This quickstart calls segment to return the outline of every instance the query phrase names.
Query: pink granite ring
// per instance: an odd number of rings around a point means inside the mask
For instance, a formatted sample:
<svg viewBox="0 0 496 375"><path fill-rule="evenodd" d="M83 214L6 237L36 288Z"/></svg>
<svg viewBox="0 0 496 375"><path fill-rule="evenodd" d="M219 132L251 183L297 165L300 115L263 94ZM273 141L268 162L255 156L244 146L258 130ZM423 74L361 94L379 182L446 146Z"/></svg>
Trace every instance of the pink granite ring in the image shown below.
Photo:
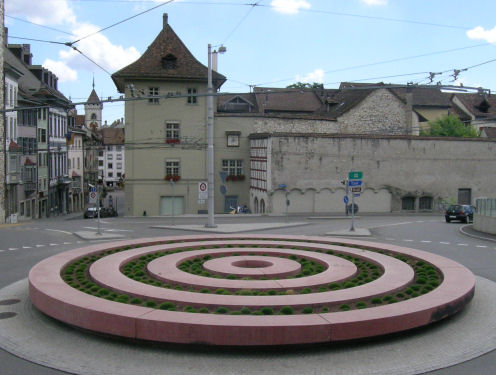
<svg viewBox="0 0 496 375"><path fill-rule="evenodd" d="M165 342L219 345L285 345L349 340L388 334L427 325L455 314L470 302L475 290L475 278L467 268L447 258L423 251L387 244L325 237L262 235L210 235L182 236L130 240L114 243L104 243L57 254L40 262L32 268L29 274L30 299L40 311L63 322L92 331L124 337ZM266 270L276 265L281 255L292 256L301 253L307 258L315 259L327 267L323 272L307 277L271 280L232 280L192 275L178 269L177 265L186 260L205 255L224 254L225 265L243 270ZM130 279L120 271L130 261L137 263L147 262L147 271L151 278L172 280L185 286L179 290L161 287ZM350 287L347 280L357 277L358 271L351 258L366 259L370 267L383 268L383 274L375 280ZM270 283L276 294L270 295L234 294L235 290L245 290L239 282L246 282L250 289L258 288L263 283ZM198 282L207 288L215 288L217 282L233 288L230 295L192 292ZM340 289L319 291L320 277L332 278L334 273L341 272ZM118 302L117 294L130 296L141 305ZM293 288L304 288L314 292L297 294L289 293ZM430 273L436 274L436 284L429 284ZM175 307L176 311L162 310L160 306ZM243 311L255 313L268 315L246 315ZM158 251L163 255L150 261ZM400 302L394 299L399 295L405 297ZM337 284L328 280L328 286ZM210 313L198 313L203 309Z"/></svg>

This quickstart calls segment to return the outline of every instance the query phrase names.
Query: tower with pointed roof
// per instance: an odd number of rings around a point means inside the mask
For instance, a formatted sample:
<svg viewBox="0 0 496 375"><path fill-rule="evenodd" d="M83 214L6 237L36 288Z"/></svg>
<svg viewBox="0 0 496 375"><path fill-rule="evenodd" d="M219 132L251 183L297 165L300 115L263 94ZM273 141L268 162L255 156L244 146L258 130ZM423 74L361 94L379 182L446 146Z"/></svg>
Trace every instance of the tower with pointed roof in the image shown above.
<svg viewBox="0 0 496 375"><path fill-rule="evenodd" d="M86 127L93 129L97 129L101 127L102 123L102 115L103 105L100 100L95 90L94 78L93 77L92 90L87 100L86 104L84 105L85 117L85 123Z"/></svg>
<svg viewBox="0 0 496 375"><path fill-rule="evenodd" d="M206 210L206 203L198 199L198 194L193 187L207 178L205 155L207 106L206 100L208 77L208 68L197 60L170 26L167 14L164 13L162 27L155 39L139 59L113 74L112 78L118 90L126 95L125 112L125 143L134 146L126 148L125 179L126 215L178 215L184 213L197 213ZM227 78L213 71L213 85L217 90Z"/></svg>

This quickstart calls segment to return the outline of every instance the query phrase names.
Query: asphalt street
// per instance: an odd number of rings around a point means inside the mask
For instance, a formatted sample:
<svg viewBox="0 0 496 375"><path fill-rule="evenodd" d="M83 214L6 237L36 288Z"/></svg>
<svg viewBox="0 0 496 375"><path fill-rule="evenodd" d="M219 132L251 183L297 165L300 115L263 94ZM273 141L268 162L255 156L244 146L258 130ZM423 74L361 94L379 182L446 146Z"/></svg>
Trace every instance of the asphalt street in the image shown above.
<svg viewBox="0 0 496 375"><path fill-rule="evenodd" d="M476 275L496 282L496 239L492 237L478 238L462 233L461 229L471 234L470 226L459 223L445 223L442 215L426 214L398 215L363 215L356 219L356 226L370 229L371 235L367 240L406 246L432 252L452 259L466 266ZM82 219L82 213L62 216L10 225L0 225L0 289L27 277L30 268L41 260L54 254L86 245L90 242L77 237L73 233L81 230L96 231L98 227L97 219ZM196 232L180 230L178 226L207 223L206 216L183 217L122 217L122 207L118 207L121 215L115 218L101 218L100 229L105 233L113 233L129 238L151 237L194 233ZM291 216L219 215L216 219L217 223L231 224L270 223L305 223L305 225L259 230L253 233L324 235L330 231L347 230L350 225L350 219L341 216L331 217L310 218L306 216ZM434 371L432 374L496 374L496 351L489 353L449 368ZM0 350L1 375L17 374L66 374L60 371L33 364ZM8 324L9 319L0 320L0 324Z"/></svg>

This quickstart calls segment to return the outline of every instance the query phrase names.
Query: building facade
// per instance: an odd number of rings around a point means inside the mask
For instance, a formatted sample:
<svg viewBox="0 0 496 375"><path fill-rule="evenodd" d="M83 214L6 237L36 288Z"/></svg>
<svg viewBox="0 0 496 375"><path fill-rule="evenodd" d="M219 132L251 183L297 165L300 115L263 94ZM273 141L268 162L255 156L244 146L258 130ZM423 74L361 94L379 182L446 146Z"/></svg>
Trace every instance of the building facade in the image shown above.
<svg viewBox="0 0 496 375"><path fill-rule="evenodd" d="M487 188L496 185L496 180L482 171L494 167L493 140L436 139L419 137L420 132L431 121L452 113L467 124L479 117L490 123L493 100L476 93L470 97L455 93L447 93L437 86L399 86L382 84L360 84L345 82L337 89L288 89L256 87L249 93L215 95L214 137L215 213L229 212L232 207L247 204L254 213L344 212L344 186L339 184L350 170L360 168L369 179L361 199L361 212L386 212L406 210L433 210L450 201L464 202L488 193ZM207 68L195 59L172 29L165 14L162 29L145 53L135 62L115 73L112 77L119 91L126 95L126 215L160 215L206 213L206 201L199 199L198 185L207 180L206 135L207 129L206 86ZM225 78L213 70L214 89L218 90ZM473 106L487 114L475 113Z"/></svg>

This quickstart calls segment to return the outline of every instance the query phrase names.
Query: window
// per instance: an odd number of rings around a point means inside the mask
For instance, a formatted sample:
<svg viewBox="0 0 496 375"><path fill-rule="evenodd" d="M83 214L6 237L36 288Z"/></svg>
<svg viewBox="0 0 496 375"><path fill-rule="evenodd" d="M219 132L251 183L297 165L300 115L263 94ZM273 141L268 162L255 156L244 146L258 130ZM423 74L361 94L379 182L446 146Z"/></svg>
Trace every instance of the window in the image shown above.
<svg viewBox="0 0 496 375"><path fill-rule="evenodd" d="M116 165L117 169L122 169L122 163L117 163L117 167Z"/></svg>
<svg viewBox="0 0 496 375"><path fill-rule="evenodd" d="M424 196L419 198L419 209L422 210L431 210L432 208L432 206L433 198L428 196Z"/></svg>
<svg viewBox="0 0 496 375"><path fill-rule="evenodd" d="M80 169L80 157L78 157L77 160L77 168Z"/></svg>
<svg viewBox="0 0 496 375"><path fill-rule="evenodd" d="M116 160L122 160L122 154L117 154L116 156Z"/></svg>
<svg viewBox="0 0 496 375"><path fill-rule="evenodd" d="M236 132L232 131L230 132L226 132L227 140L227 147L239 147L240 133L241 132Z"/></svg>
<svg viewBox="0 0 496 375"><path fill-rule="evenodd" d="M180 161L178 160L166 160L165 165L165 172L166 176L179 176L180 174Z"/></svg>
<svg viewBox="0 0 496 375"><path fill-rule="evenodd" d="M150 103L158 104L159 102L159 98L153 98L153 96L159 96L159 88L157 87L149 87L149 94L150 98L148 100L149 104Z"/></svg>
<svg viewBox="0 0 496 375"><path fill-rule="evenodd" d="M113 163L108 163L107 167L108 169L112 169L113 167Z"/></svg>
<svg viewBox="0 0 496 375"><path fill-rule="evenodd" d="M167 54L166 56L162 58L161 63L162 61L162 66L165 70L174 69L177 67L177 59L174 55L170 54Z"/></svg>
<svg viewBox="0 0 496 375"><path fill-rule="evenodd" d="M103 167L103 160L99 160L98 162L98 166Z"/></svg>
<svg viewBox="0 0 496 375"><path fill-rule="evenodd" d="M113 149L113 146L109 145L108 147L107 145L107 150L110 151L114 150Z"/></svg>
<svg viewBox="0 0 496 375"><path fill-rule="evenodd" d="M70 158L66 161L68 161L68 167L70 170L71 166L71 159Z"/></svg>
<svg viewBox="0 0 496 375"><path fill-rule="evenodd" d="M108 172L108 177L113 177L113 172Z"/></svg>
<svg viewBox="0 0 496 375"><path fill-rule="evenodd" d="M103 151L99 151L98 154L99 157L103 157Z"/></svg>
<svg viewBox="0 0 496 375"><path fill-rule="evenodd" d="M117 172L117 177L120 178L122 177L122 173L121 172Z"/></svg>
<svg viewBox="0 0 496 375"><path fill-rule="evenodd" d="M122 150L122 146L121 145L117 145L116 147L116 151L121 151Z"/></svg>
<svg viewBox="0 0 496 375"><path fill-rule="evenodd" d="M243 174L243 168L242 163L243 165L243 160L222 160L222 170L227 173L228 176L242 176Z"/></svg>
<svg viewBox="0 0 496 375"><path fill-rule="evenodd" d="M166 142L169 143L179 143L180 133L180 124L177 122L167 122L166 125L166 131L165 129L166 137Z"/></svg>
<svg viewBox="0 0 496 375"><path fill-rule="evenodd" d="M402 210L415 210L415 198L413 197L408 197L408 196L402 198Z"/></svg>
<svg viewBox="0 0 496 375"><path fill-rule="evenodd" d="M108 160L112 160L113 158L113 154L108 154L107 157Z"/></svg>
<svg viewBox="0 0 496 375"><path fill-rule="evenodd" d="M195 88L188 88L187 90L188 94L187 101L188 104L197 104L197 89Z"/></svg>
<svg viewBox="0 0 496 375"><path fill-rule="evenodd" d="M94 112L91 116L91 120L96 120L97 117L95 113Z"/></svg>

